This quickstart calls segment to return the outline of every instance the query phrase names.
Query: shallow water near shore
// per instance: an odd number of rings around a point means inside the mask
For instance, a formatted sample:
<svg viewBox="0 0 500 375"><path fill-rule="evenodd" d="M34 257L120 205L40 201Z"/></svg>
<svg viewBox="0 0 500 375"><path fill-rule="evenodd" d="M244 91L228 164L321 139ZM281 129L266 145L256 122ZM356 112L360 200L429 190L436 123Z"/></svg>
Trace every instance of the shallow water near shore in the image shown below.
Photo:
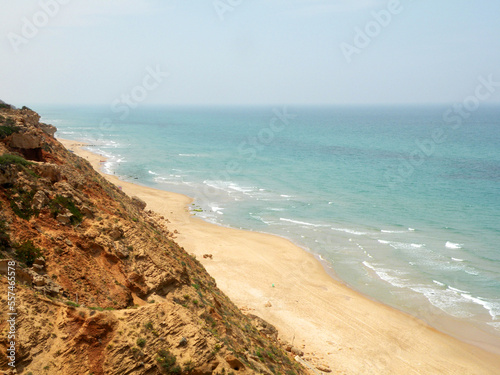
<svg viewBox="0 0 500 375"><path fill-rule="evenodd" d="M58 126L58 137L89 142L89 150L109 157L104 170L127 180L196 197L193 213L209 221L234 227L277 234L288 238L321 257L341 280L368 296L423 318L430 323L450 317L463 320L500 337L500 131L500 108L488 107L477 110L460 127L442 120L447 107L262 108L137 108L122 120L107 108L91 107L38 107L43 121ZM443 135L438 143L432 136L440 128Z"/></svg>

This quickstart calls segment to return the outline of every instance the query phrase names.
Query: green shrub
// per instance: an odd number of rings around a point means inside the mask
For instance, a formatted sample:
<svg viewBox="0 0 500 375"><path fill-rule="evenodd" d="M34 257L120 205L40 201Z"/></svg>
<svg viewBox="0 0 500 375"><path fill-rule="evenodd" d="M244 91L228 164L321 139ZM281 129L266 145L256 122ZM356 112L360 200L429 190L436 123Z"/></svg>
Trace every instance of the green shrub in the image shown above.
<svg viewBox="0 0 500 375"><path fill-rule="evenodd" d="M71 221L73 225L80 223L83 219L83 215L80 210L79 210L71 199L59 195L54 198L50 204L51 212L55 217L62 211L63 207L70 211L73 216L71 217Z"/></svg>
<svg viewBox="0 0 500 375"><path fill-rule="evenodd" d="M168 374L180 373L182 371L181 370L179 366L175 366L176 362L176 357L171 353L167 350L161 350L156 354L158 355L157 360L160 365L163 369L167 371Z"/></svg>
<svg viewBox="0 0 500 375"><path fill-rule="evenodd" d="M168 373L173 374L180 374L182 371L181 367L177 365L173 367L168 370Z"/></svg>
<svg viewBox="0 0 500 375"><path fill-rule="evenodd" d="M0 250L5 251L10 245L10 238L6 221L4 218L0 218Z"/></svg>
<svg viewBox="0 0 500 375"><path fill-rule="evenodd" d="M33 164L33 163L28 161L22 157L17 155L7 154L5 154L0 156L0 166L14 165L18 165L24 167L26 167ZM1 129L5 127L0 127L0 135L1 133Z"/></svg>
<svg viewBox="0 0 500 375"><path fill-rule="evenodd" d="M10 109L12 108L11 105L4 103L0 103L0 109Z"/></svg>
<svg viewBox="0 0 500 375"><path fill-rule="evenodd" d="M189 373L194 370L195 366L195 363L191 360L189 360L185 362L184 361L183 372L188 373Z"/></svg>
<svg viewBox="0 0 500 375"><path fill-rule="evenodd" d="M14 125L14 121L12 119L8 118L9 119L4 119L4 121L0 121L4 123L5 125L0 126L0 140L20 131L20 128Z"/></svg>
<svg viewBox="0 0 500 375"><path fill-rule="evenodd" d="M28 241L16 246L16 257L20 262L24 263L29 267L31 267L36 259L42 255L41 250L34 245L32 241Z"/></svg>
<svg viewBox="0 0 500 375"><path fill-rule="evenodd" d="M32 208L33 198L35 194L35 190L28 191L21 189L15 189L8 192L7 195L10 201L10 205L14 213L21 218L25 220L30 220L31 217L38 214L38 211Z"/></svg>
<svg viewBox="0 0 500 375"><path fill-rule="evenodd" d="M89 307L87 308L91 310L102 311L113 311L116 309L112 307L107 307L103 308L103 307L96 306L94 307Z"/></svg>
<svg viewBox="0 0 500 375"><path fill-rule="evenodd" d="M136 342L137 346L138 346L142 348L146 345L146 340L143 338L138 338Z"/></svg>

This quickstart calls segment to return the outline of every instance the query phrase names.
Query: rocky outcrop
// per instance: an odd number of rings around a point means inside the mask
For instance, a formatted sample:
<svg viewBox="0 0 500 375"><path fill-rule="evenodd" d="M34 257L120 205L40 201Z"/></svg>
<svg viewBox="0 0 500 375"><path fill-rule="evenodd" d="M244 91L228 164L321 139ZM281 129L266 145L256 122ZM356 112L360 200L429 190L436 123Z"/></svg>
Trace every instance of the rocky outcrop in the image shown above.
<svg viewBox="0 0 500 375"><path fill-rule="evenodd" d="M277 340L278 336L278 332L276 328L274 326L263 319L255 315L251 314L247 314L248 317L252 323L256 328L258 331L272 339Z"/></svg>
<svg viewBox="0 0 500 375"><path fill-rule="evenodd" d="M34 209L39 211L49 203L50 201L48 197L44 191L40 190L35 193L35 194L33 198L33 207Z"/></svg>
<svg viewBox="0 0 500 375"><path fill-rule="evenodd" d="M51 163L40 163L35 166L35 169L37 173L37 174L44 178L47 178L50 182L54 183L60 181L62 178L61 170L59 166Z"/></svg>
<svg viewBox="0 0 500 375"><path fill-rule="evenodd" d="M18 176L18 170L8 165L1 165L0 163L0 185L11 184L13 184L16 180Z"/></svg>
<svg viewBox="0 0 500 375"><path fill-rule="evenodd" d="M132 196L131 198L134 205L140 209L143 210L146 208L147 204L141 199L136 196Z"/></svg>
<svg viewBox="0 0 500 375"><path fill-rule="evenodd" d="M40 123L40 128L48 135L52 137L54 137L55 133L57 132L57 128L55 126L43 123Z"/></svg>
<svg viewBox="0 0 500 375"><path fill-rule="evenodd" d="M34 149L41 148L42 144L42 140L35 131L31 131L23 133L16 133L11 136L9 143L9 147L13 148L22 149Z"/></svg>

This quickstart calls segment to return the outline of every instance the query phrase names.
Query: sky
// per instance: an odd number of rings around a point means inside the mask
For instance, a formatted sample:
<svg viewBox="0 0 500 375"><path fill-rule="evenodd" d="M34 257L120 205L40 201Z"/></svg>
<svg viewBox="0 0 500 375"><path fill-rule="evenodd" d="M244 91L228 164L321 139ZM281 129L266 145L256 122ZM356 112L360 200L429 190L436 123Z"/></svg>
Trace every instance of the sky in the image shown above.
<svg viewBox="0 0 500 375"><path fill-rule="evenodd" d="M277 104L300 105L417 104L460 102L474 93L481 79L500 83L500 0L245 0L0 0L0 99L18 106L42 104L113 105L127 100L131 107L145 104L186 105L258 105ZM485 102L500 103L500 85L496 85Z"/></svg>

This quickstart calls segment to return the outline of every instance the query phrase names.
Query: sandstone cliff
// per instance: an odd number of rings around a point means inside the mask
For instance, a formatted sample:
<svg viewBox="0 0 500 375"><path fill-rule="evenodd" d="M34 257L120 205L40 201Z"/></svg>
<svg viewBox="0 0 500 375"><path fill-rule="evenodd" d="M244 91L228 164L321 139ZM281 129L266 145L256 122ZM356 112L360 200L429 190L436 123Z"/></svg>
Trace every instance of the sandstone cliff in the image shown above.
<svg viewBox="0 0 500 375"><path fill-rule="evenodd" d="M277 343L275 330L255 317L247 317L222 293L200 263L174 242L167 223L151 211L146 211L141 201L132 199L93 170L89 163L66 150L53 136L56 130L53 126L40 123L38 114L27 108L18 110L2 104L0 108L0 209L0 312L0 370L13 374L6 353L9 346L7 316L8 260L16 259L16 368L18 374L59 374L63 375L140 374L301 374L306 372Z"/></svg>

